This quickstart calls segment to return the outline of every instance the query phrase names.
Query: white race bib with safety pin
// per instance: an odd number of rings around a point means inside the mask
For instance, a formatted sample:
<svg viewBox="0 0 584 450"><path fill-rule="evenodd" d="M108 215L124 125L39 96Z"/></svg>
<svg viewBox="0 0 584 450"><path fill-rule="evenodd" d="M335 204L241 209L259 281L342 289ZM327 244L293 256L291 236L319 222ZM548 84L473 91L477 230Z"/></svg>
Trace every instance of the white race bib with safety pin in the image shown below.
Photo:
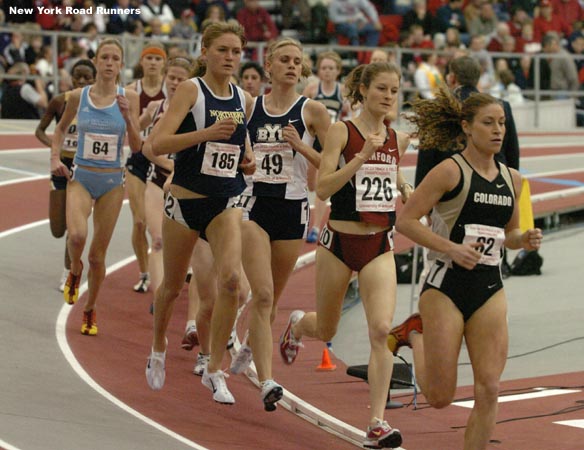
<svg viewBox="0 0 584 450"><path fill-rule="evenodd" d="M118 146L119 136L117 135L92 133L87 132L84 136L83 153L83 159L113 162L117 160L118 156Z"/></svg>
<svg viewBox="0 0 584 450"><path fill-rule="evenodd" d="M233 178L236 176L241 149L238 145L226 143L207 142L201 169L202 173L207 175L220 177Z"/></svg>
<svg viewBox="0 0 584 450"><path fill-rule="evenodd" d="M471 243L478 242L484 245L476 249L482 254L478 264L481 264L493 266L498 266L501 260L501 250L505 240L505 233L503 228L477 224L465 224L465 235L462 243Z"/></svg>
<svg viewBox="0 0 584 450"><path fill-rule="evenodd" d="M256 160L256 170L253 176L253 181L273 184L284 183L288 183L292 181L293 165L293 151L289 143L283 142L277 143L256 143L253 147L254 153Z"/></svg>
<svg viewBox="0 0 584 450"><path fill-rule="evenodd" d="M388 164L363 164L356 174L356 210L364 212L383 212L394 211L396 201L394 193L396 190L397 166Z"/></svg>

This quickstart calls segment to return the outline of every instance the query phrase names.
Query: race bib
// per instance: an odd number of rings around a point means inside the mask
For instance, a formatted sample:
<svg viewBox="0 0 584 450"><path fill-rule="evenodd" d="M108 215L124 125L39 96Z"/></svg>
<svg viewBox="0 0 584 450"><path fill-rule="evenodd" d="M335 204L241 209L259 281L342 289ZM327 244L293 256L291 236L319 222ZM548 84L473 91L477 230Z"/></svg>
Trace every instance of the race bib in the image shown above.
<svg viewBox="0 0 584 450"><path fill-rule="evenodd" d="M395 199L397 172L397 166L386 164L363 164L356 174L356 210L366 212L386 212L395 210Z"/></svg>
<svg viewBox="0 0 584 450"><path fill-rule="evenodd" d="M83 159L113 162L117 160L118 146L119 136L117 135L90 133L85 133L85 136L83 148Z"/></svg>
<svg viewBox="0 0 584 450"><path fill-rule="evenodd" d="M465 235L462 243L471 243L478 242L484 245L476 249L483 254L478 262L480 264L494 266L498 266L501 260L502 249L505 239L505 233L503 228L477 224L465 224Z"/></svg>
<svg viewBox="0 0 584 450"><path fill-rule="evenodd" d="M237 171L238 162L241 151L240 147L237 145L225 143L207 142L202 164L201 172L206 175L229 178L235 178Z"/></svg>
<svg viewBox="0 0 584 450"><path fill-rule="evenodd" d="M289 143L256 143L253 147L256 160L256 170L253 176L253 181L273 184L288 183L292 181L293 167L293 151Z"/></svg>

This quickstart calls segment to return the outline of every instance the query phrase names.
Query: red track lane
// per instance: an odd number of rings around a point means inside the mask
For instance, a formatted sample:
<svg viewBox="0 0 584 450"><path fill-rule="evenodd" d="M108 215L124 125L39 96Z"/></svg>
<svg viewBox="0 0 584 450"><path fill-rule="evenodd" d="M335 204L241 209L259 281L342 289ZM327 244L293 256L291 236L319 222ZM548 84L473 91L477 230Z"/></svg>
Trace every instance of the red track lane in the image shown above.
<svg viewBox="0 0 584 450"><path fill-rule="evenodd" d="M74 308L67 325L67 336L74 353L81 364L96 381L111 393L137 410L190 439L213 449L233 448L260 449L354 448L347 443L320 430L280 408L275 413L264 413L257 390L244 376L232 376L227 382L238 401L231 407L214 404L210 393L191 372L196 354L179 349L186 313L185 294L178 300L169 331L169 349L166 387L160 392L152 392L145 383L144 369L151 339L152 318L147 312L151 296L132 293L131 287L138 268L133 264L107 277L100 295L98 313L99 337L84 337L79 333L82 299ZM280 361L276 343L291 311L298 308L309 310L314 309L314 269L308 266L293 275L280 303L280 310L274 325L274 377L293 393L329 413L361 429L366 426L368 400L366 384L345 374L345 365L333 358L337 371L321 373L314 370L320 361L323 343L307 340L295 365L287 366ZM451 428L464 425L469 412L466 408L452 406L444 410L425 409L414 411L410 408L389 411L386 416L392 425L401 429L405 437L404 447L410 450L448 450L461 447L464 430ZM579 413L563 413L555 416L509 422L497 426L493 438L501 442L488 448L507 450L581 450L582 430L552 423L557 421L581 418ZM0 215L0 231L47 217L49 184L47 179L0 187L3 200L2 210L10 213ZM554 413L584 400L584 394L580 393L501 404L498 420ZM548 386L582 386L583 372L533 379L525 379L502 383L502 389ZM467 387L457 390L457 398L471 396L471 389ZM408 245L398 236L395 241L397 250ZM532 193L540 192L537 182L532 184ZM564 179L576 179L570 174ZM402 401L410 401L407 395Z"/></svg>
<svg viewBox="0 0 584 450"><path fill-rule="evenodd" d="M46 179L28 182L13 184L0 187L2 203L0 218L0 231L2 231L29 223L45 219L48 217L50 181Z"/></svg>

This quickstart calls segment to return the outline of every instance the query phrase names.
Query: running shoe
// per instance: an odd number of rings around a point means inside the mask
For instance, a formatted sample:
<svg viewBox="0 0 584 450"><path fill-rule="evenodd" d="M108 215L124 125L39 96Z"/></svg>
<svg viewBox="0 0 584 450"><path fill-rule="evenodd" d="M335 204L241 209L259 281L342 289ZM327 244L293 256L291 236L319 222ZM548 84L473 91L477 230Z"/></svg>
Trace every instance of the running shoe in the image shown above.
<svg viewBox="0 0 584 450"><path fill-rule="evenodd" d="M292 364L296 358L300 347L304 347L300 340L294 337L292 331L292 326L296 323L301 320L305 313L300 310L296 310L291 313L286 329L280 338L280 353L283 360L286 364Z"/></svg>
<svg viewBox="0 0 584 450"><path fill-rule="evenodd" d="M213 399L218 403L231 405L235 403L235 399L227 387L225 379L229 376L221 370L211 373L210 374L206 368L202 377L202 384L213 392Z"/></svg>
<svg viewBox="0 0 584 450"><path fill-rule="evenodd" d="M59 285L59 291L63 293L64 291L66 282L69 274L69 270L65 268L62 273L62 274Z"/></svg>
<svg viewBox="0 0 584 450"><path fill-rule="evenodd" d="M182 339L181 346L182 349L189 351L193 349L193 347L199 345L198 336L196 326L190 325L186 330Z"/></svg>
<svg viewBox="0 0 584 450"><path fill-rule="evenodd" d="M83 311L83 322L81 328L81 333L85 335L93 336L97 335L98 330L96 322L96 313L94 309L89 311Z"/></svg>
<svg viewBox="0 0 584 450"><path fill-rule="evenodd" d="M63 291L64 301L70 305L76 304L79 294L79 286L82 275L83 269L83 264L80 260L81 266L81 270L79 274L75 276L70 270Z"/></svg>
<svg viewBox="0 0 584 450"><path fill-rule="evenodd" d="M391 330L387 340L387 345L390 351L395 355L402 346L407 346L411 348L410 334L413 330L421 334L423 331L422 320L419 313L415 313L409 317L401 324Z"/></svg>
<svg viewBox="0 0 584 450"><path fill-rule="evenodd" d="M261 396L264 406L265 411L271 412L276 410L276 402L282 399L283 395L283 389L281 385L270 379L265 381L261 383Z"/></svg>
<svg viewBox="0 0 584 450"><path fill-rule="evenodd" d="M145 371L146 377L148 384L152 390L160 390L164 386L165 378L165 360L166 352L157 352L151 351L150 355L147 362L147 366Z"/></svg>
<svg viewBox="0 0 584 450"><path fill-rule="evenodd" d="M204 373L207 367L208 363L210 359L210 354L203 354L199 352L197 356L197 360L192 373L198 376L203 376Z"/></svg>
<svg viewBox="0 0 584 450"><path fill-rule="evenodd" d="M253 359L252 350L250 346L246 344L242 344L239 349L236 355L232 360L230 367L230 372L234 374L239 374L244 372L250 365Z"/></svg>
<svg viewBox="0 0 584 450"><path fill-rule="evenodd" d="M318 227L312 227L307 236L306 241L308 243L315 243L318 241L319 233L320 231Z"/></svg>
<svg viewBox="0 0 584 450"><path fill-rule="evenodd" d="M398 448L402 443L402 437L400 432L398 429L394 429L385 421L377 419L377 423L373 426L369 426L367 430L366 437L364 441L364 447L376 449L385 448Z"/></svg>
<svg viewBox="0 0 584 450"><path fill-rule="evenodd" d="M141 274L140 278L137 284L133 286L133 290L138 293L145 293L148 291L150 284L150 277L148 273L144 274Z"/></svg>
<svg viewBox="0 0 584 450"><path fill-rule="evenodd" d="M229 350L233 347L237 336L235 327L234 326L231 333L226 346L226 349Z"/></svg>

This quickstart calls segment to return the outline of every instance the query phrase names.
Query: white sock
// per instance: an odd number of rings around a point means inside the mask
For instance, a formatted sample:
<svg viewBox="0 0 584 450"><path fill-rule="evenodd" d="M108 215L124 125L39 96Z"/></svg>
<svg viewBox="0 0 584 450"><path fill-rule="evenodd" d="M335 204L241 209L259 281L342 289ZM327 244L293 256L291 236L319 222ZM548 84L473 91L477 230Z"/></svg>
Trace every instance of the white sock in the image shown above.
<svg viewBox="0 0 584 450"><path fill-rule="evenodd" d="M186 328L184 329L186 330L192 326L192 327L196 328L196 320L188 320L186 324Z"/></svg>

